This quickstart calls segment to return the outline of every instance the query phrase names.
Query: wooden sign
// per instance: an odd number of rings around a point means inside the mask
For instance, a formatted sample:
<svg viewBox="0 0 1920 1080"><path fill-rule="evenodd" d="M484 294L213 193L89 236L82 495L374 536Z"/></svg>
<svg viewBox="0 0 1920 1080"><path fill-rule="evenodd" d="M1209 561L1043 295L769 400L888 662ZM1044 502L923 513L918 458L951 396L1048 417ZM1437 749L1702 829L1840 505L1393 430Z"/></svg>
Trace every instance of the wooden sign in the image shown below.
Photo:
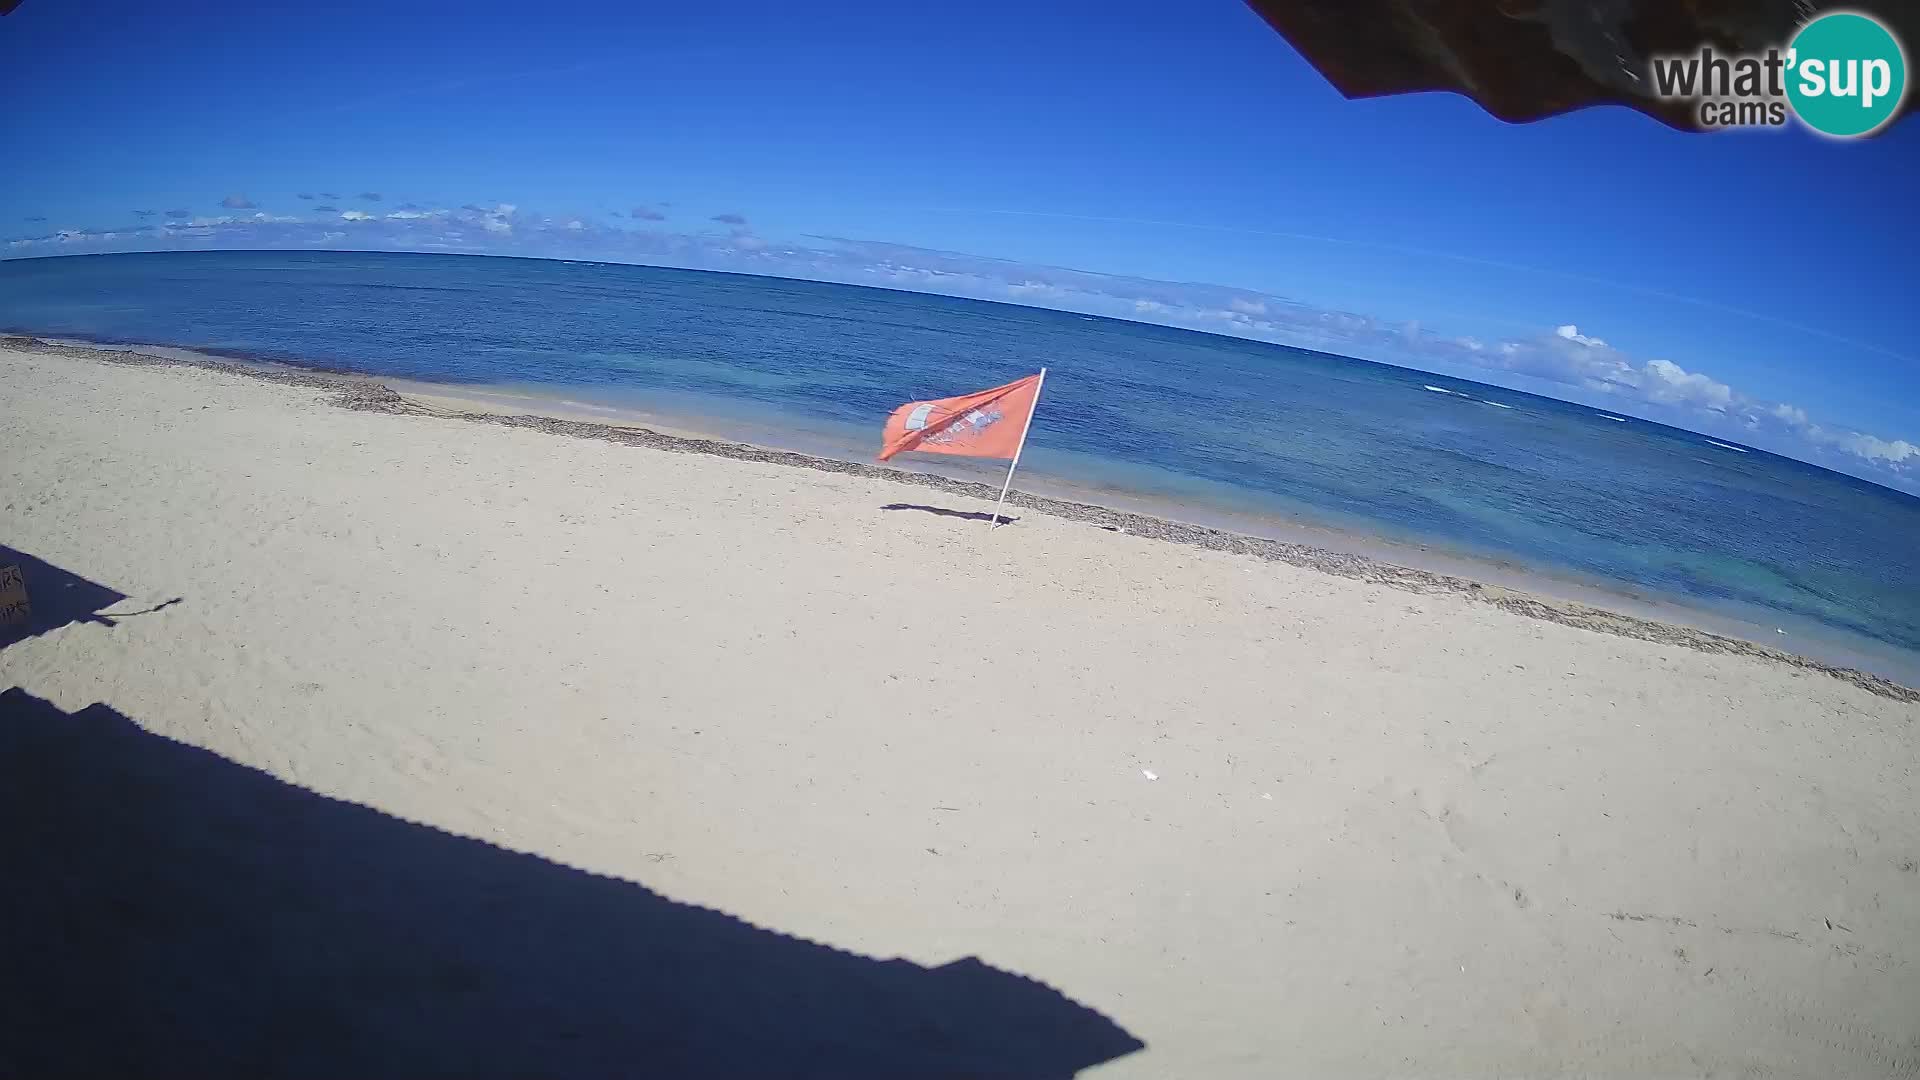
<svg viewBox="0 0 1920 1080"><path fill-rule="evenodd" d="M31 614L24 577L19 566L9 565L0 568L0 626L24 625L30 620Z"/></svg>

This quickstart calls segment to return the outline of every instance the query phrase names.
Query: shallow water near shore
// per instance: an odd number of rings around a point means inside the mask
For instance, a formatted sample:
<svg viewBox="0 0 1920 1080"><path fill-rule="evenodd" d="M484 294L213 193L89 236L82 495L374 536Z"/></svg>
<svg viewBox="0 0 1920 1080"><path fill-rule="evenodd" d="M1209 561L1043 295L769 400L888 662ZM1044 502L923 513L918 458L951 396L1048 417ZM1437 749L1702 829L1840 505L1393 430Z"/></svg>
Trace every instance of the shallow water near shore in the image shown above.
<svg viewBox="0 0 1920 1080"><path fill-rule="evenodd" d="M431 256L327 253L181 253L0 263L0 328L45 336L178 347L355 372L609 422L652 423L831 457L869 458L879 417L898 401L963 391L1051 367L1021 486L1028 490L1365 553L1485 580L1506 573L1522 588L1610 603L1914 681L1920 637L1920 500L1848 477L1683 431L1476 383L1272 345L1050 311L843 286L638 267ZM996 480L998 467L915 461L912 467Z"/></svg>

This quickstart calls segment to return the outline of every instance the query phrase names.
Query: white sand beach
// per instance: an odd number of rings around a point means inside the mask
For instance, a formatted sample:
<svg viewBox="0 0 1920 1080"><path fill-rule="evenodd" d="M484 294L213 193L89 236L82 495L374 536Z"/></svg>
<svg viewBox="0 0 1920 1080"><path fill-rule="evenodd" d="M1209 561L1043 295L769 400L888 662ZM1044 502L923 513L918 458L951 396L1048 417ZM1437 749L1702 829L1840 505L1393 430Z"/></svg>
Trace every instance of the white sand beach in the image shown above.
<svg viewBox="0 0 1920 1080"><path fill-rule="evenodd" d="M936 969L967 957L1032 980L1104 1016L1143 1047L1083 1064L1097 1077L1447 1076L1916 1076L1920 1058L1920 704L1805 667L1583 629L1443 591L1420 591L1116 531L1025 509L1013 527L988 529L981 500L879 478L635 446L456 418L342 409L327 391L202 369L8 347L0 359L0 542L124 596L97 621L72 622L0 648L0 689L16 687L69 713L100 702L140 727L333 799L589 872L844 952Z"/></svg>

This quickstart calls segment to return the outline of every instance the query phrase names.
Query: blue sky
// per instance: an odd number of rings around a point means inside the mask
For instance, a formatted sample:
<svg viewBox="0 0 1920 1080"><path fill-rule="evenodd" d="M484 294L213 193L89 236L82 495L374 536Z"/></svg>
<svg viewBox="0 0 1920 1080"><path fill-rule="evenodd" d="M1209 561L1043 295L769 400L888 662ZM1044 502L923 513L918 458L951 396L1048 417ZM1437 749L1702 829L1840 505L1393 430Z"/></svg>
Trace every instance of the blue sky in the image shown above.
<svg viewBox="0 0 1920 1080"><path fill-rule="evenodd" d="M1920 473L1920 350L1912 340L1920 120L1868 142L1831 142L1797 131L1683 136L1633 112L1608 108L1512 127L1447 94L1347 102L1241 3L705 4L378 5L347 3L279 12L258 6L27 3L0 22L0 93L11 105L0 139L0 250L8 255L189 246L389 247L611 258L930 289L1174 323L1406 363L1677 422L1912 487Z"/></svg>

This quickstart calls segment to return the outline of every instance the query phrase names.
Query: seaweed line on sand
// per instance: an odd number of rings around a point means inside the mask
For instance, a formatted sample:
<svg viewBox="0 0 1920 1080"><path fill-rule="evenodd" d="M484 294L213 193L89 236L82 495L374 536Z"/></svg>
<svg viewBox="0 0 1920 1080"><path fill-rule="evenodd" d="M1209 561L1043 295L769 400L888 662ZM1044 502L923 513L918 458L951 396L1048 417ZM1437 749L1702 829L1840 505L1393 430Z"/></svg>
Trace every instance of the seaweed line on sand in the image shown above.
<svg viewBox="0 0 1920 1080"><path fill-rule="evenodd" d="M1901 702L1920 703L1920 691L1881 676L1828 663L1737 638L1623 614L1577 602L1554 600L1450 575L1399 566L1368 557L1015 491L1007 497L1013 505L1059 518L1119 530L1130 535L1254 557L1419 594L1455 594L1522 616L1592 631L1712 653L1755 658L1831 676L1875 694ZM162 357L129 350L60 345L25 336L0 336L0 347L121 364L193 367L333 392L335 405L353 410L432 416L513 427L668 451L699 454L878 479L991 500L999 493L990 485L857 462L850 462L714 439L668 435L645 429L539 416L446 411L416 405L373 378L308 369L272 367L206 357Z"/></svg>

